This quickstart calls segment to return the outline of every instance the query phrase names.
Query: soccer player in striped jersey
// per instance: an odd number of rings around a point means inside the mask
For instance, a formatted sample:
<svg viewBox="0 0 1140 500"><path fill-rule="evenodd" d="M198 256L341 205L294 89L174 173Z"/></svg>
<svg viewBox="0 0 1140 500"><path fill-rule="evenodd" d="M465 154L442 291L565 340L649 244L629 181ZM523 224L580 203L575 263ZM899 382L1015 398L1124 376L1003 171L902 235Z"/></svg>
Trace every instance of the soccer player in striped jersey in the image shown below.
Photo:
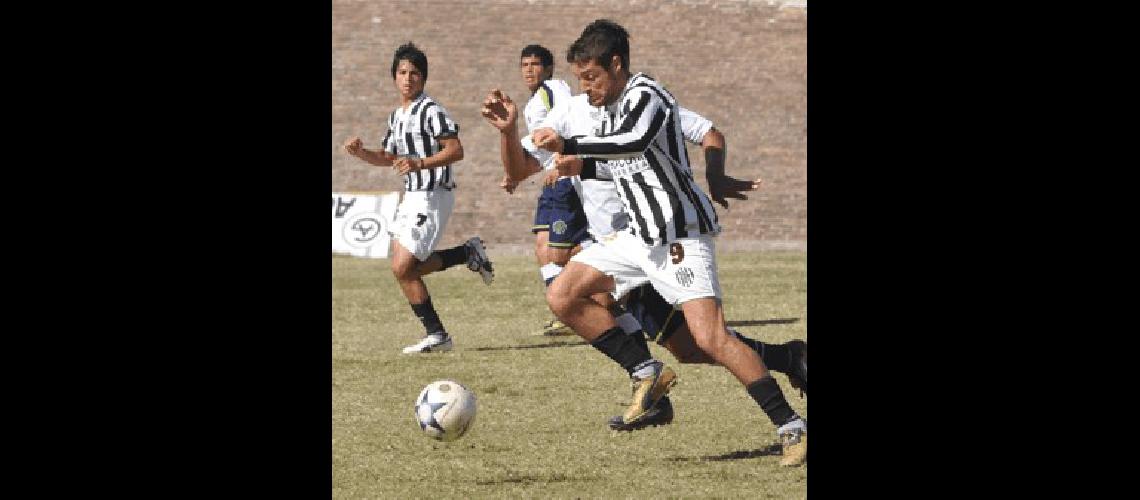
<svg viewBox="0 0 1140 500"><path fill-rule="evenodd" d="M592 245L574 257L548 291L547 301L555 315L586 339L625 336L606 309L589 298L595 293L610 292L617 298L648 282L666 301L684 311L687 327L699 349L730 371L776 426L785 452L780 465L800 465L806 461L806 423L788 404L778 384L755 351L726 331L713 240L720 230L713 204L693 179L681 127L677 101L662 85L642 73L630 74L628 32L610 20L598 20L588 25L568 50L567 59L591 105L605 107L606 115L600 134L564 138L550 128L540 128L531 135L535 146L561 154L554 162L562 175L580 174L584 180L604 168L614 180L630 223L629 230L616 233L600 245ZM639 382L633 411L623 416L625 425L644 417L675 383L675 373L659 364L653 376ZM617 340L610 344L617 349L625 347Z"/></svg>
<svg viewBox="0 0 1140 500"><path fill-rule="evenodd" d="M534 223L531 230L535 235L535 252L544 285L548 286L561 271L580 244L587 237L586 222L581 201L575 191L570 178L559 176L556 170L551 169L543 182L543 187L537 202ZM520 69L524 82L532 94L524 109L524 116L529 132L534 130L555 105L570 98L571 92L565 81L553 79L554 61L552 53L542 45L532 44L523 48L520 57ZM570 328L554 317L537 333L549 336L575 334ZM508 175L503 181L503 187L511 193L517 185Z"/></svg>
<svg viewBox="0 0 1140 500"><path fill-rule="evenodd" d="M390 230L393 238L391 268L401 290L427 333L420 341L403 349L404 354L450 351L454 343L438 317L423 279L425 275L461 264L480 274L485 284L490 285L493 278L493 268L480 238L476 236L457 246L439 251L434 250L442 235L454 205L455 180L451 169L463 158L463 148L458 136L459 128L446 109L423 91L429 70L426 55L410 42L399 47L393 56L391 73L401 104L388 116L388 128L379 150L367 150L358 136L347 140L344 147L348 153L373 165L391 167L404 177L405 194L397 210L395 222Z"/></svg>
<svg viewBox="0 0 1140 500"><path fill-rule="evenodd" d="M682 363L716 363L713 359L698 348L689 332L682 312L676 310L649 285L643 285L627 295L630 318L614 312L618 323L627 335L634 335L635 344L645 345L644 335L664 346ZM724 175L725 139L709 120L685 108L679 108L682 131L687 141L702 146L706 159L706 178L716 200L727 208L727 198L747 200L743 192L758 189L761 180L743 181ZM548 152L536 149L528 138L518 140L516 128L517 107L509 97L496 90L491 92L484 101L483 114L491 124L500 130L502 155L506 172L519 180L541 171L540 165L550 163L553 156ZM584 203L592 239L607 236L626 227L626 217L612 181L593 179L582 180L574 176L575 187ZM777 371L787 374L793 385L806 392L806 343L796 340L783 344L768 344L746 337L732 329L728 331L760 354L766 365ZM589 105L585 94L572 97L566 104L552 111L540 127L550 127L564 136L593 134L601 111ZM630 431L654 425L669 424L673 418L673 410L668 396L664 396L647 414L644 419L627 424L621 415L611 418L608 424L613 430ZM592 296L600 304L611 308L614 301L609 293ZM593 241L587 240L582 245L587 247Z"/></svg>

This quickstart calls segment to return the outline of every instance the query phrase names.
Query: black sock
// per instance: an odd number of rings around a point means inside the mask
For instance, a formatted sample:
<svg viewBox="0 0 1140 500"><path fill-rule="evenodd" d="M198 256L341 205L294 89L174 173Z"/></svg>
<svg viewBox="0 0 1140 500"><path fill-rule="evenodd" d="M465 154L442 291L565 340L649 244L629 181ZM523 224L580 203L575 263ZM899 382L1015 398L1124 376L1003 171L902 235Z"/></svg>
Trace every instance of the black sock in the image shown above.
<svg viewBox="0 0 1140 500"><path fill-rule="evenodd" d="M644 335L638 335L641 339L640 345L635 339L635 335L628 335L618 326L614 326L592 342L593 346L623 367L631 376L642 364L653 359L644 340Z"/></svg>
<svg viewBox="0 0 1140 500"><path fill-rule="evenodd" d="M776 380L769 374L747 386L747 391L776 426L782 426L800 417L795 412L788 404Z"/></svg>
<svg viewBox="0 0 1140 500"><path fill-rule="evenodd" d="M789 374L791 369L790 362L790 352L785 344L767 344L757 340L746 337L733 329L733 332L739 340L759 354L764 365L770 370L786 374Z"/></svg>
<svg viewBox="0 0 1140 500"><path fill-rule="evenodd" d="M432 304L430 296L423 304L410 304L414 313L422 323L428 335L440 335L447 338L447 334Z"/></svg>
<svg viewBox="0 0 1140 500"><path fill-rule="evenodd" d="M442 262L442 269L446 269L459 264L466 264L468 259L468 251L466 245L463 244L458 246L435 252L440 255Z"/></svg>

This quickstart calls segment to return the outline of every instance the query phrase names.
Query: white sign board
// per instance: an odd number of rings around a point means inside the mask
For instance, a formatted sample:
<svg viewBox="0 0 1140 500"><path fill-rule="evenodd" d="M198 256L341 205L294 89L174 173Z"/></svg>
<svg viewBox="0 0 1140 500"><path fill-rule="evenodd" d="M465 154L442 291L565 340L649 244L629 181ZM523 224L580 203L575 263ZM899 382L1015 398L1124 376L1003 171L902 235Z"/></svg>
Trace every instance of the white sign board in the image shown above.
<svg viewBox="0 0 1140 500"><path fill-rule="evenodd" d="M388 258L390 239L389 229L394 219L399 200L399 192L370 194L332 193L332 252L371 258Z"/></svg>

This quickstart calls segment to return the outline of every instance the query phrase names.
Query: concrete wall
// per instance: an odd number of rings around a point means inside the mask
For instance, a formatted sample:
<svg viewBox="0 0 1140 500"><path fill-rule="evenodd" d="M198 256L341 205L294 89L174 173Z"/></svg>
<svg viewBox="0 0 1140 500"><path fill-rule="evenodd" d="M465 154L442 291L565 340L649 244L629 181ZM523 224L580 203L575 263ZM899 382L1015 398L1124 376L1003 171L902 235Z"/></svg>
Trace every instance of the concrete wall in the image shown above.
<svg viewBox="0 0 1140 500"><path fill-rule="evenodd" d="M685 0L681 1L612 0L450 0L385 1L333 0L332 130L330 148L333 188L338 191L402 190L402 179L391 170L369 165L345 154L340 144L353 135L361 136L367 148L377 148L385 130L386 115L400 102L389 73L392 53L403 42L414 41L430 60L426 91L450 110L459 125L466 156L454 172L459 185L455 209L442 244L450 246L478 233L494 252L529 252L532 240L529 230L539 186L528 180L511 196L496 187L501 175L497 132L478 115L483 96L497 86L521 103L530 97L518 73L519 52L525 44L540 43L555 53L556 75L578 90L564 60L566 48L592 19L605 17L624 25L631 35L631 70L648 73L664 84L685 106L710 118L728 141L728 172L739 178L763 178L764 187L746 202L730 202L731 210L717 209L726 230L718 240L720 249L806 248L806 106L806 2ZM703 180L704 164L698 147L689 147L697 178Z"/></svg>

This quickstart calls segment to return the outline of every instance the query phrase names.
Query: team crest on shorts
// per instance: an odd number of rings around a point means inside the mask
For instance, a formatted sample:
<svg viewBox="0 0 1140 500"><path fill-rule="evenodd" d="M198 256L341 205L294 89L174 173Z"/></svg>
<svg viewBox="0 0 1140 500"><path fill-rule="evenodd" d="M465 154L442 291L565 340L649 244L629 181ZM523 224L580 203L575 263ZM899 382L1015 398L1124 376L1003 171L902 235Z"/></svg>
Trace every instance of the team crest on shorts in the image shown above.
<svg viewBox="0 0 1140 500"><path fill-rule="evenodd" d="M567 226L566 222L562 220L557 220L552 224L551 228L554 233L560 235L566 232Z"/></svg>
<svg viewBox="0 0 1140 500"><path fill-rule="evenodd" d="M690 287L693 283L695 278L695 274L690 268L686 267L682 267L676 270L676 278L678 282L681 286L686 288Z"/></svg>

